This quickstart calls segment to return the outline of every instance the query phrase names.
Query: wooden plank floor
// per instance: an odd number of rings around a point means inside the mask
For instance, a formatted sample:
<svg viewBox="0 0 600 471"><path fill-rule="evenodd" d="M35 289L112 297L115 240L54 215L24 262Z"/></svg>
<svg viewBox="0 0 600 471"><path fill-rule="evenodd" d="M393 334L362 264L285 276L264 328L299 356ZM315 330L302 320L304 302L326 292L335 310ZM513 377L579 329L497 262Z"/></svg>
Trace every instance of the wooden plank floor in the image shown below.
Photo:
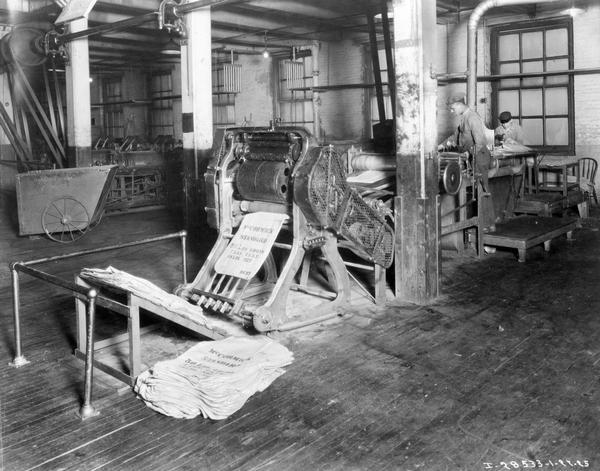
<svg viewBox="0 0 600 471"><path fill-rule="evenodd" d="M95 375L94 403L101 415L82 422L76 414L83 394L83 365L72 356L75 332L74 305L70 295L31 279L22 281L24 351L31 363L17 370L8 365L14 352L11 299L7 262L168 233L179 229L164 210L107 218L75 246L66 248L43 238L18 238L6 217L0 226L2 262L0 269L0 356L1 400L0 469L9 471L40 470L471 470L528 468L538 460L545 468L566 469L600 468L600 389L597 384L600 371L600 290L600 218L590 218L575 232L575 242L558 241L547 256L540 247L532 249L527 264L514 264L514 253L501 249L481 260L444 255L443 296L425 307L395 301L383 309L361 301L346 309L343 320L274 336L294 352L295 362L268 389L252 397L239 412L224 421L172 419L148 409L129 389L121 389L102 372ZM43 267L51 272L69 278L83 266L115 266L143 276L167 288L178 284L181 264L176 242L170 242ZM181 331L165 329L160 334L172 356L196 340ZM192 273L201 265L201 259L191 256Z"/></svg>

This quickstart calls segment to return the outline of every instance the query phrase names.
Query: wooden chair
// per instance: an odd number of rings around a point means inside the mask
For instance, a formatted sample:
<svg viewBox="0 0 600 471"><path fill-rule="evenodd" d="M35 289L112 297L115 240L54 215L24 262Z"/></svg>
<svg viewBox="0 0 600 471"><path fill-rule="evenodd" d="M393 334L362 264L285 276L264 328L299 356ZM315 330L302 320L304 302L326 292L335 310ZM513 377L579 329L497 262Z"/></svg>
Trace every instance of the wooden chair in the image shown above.
<svg viewBox="0 0 600 471"><path fill-rule="evenodd" d="M598 165L597 161L592 158L587 157L583 158L580 158L579 161L580 179L582 188L583 188L587 198L589 199L592 195L597 206L598 204L598 200L595 187L595 178Z"/></svg>

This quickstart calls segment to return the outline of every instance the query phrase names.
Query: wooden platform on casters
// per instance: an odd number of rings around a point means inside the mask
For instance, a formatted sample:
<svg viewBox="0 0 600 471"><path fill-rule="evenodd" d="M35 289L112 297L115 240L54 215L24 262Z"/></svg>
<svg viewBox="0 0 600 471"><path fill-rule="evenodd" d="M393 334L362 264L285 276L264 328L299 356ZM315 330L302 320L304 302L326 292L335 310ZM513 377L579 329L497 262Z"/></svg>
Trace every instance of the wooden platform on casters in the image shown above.
<svg viewBox="0 0 600 471"><path fill-rule="evenodd" d="M484 245L513 248L518 249L518 258L519 262L525 262L527 249L543 243L545 251L549 252L550 248L551 240L563 234L567 234L567 239L571 239L573 230L577 227L577 219L573 218L561 218L530 216L519 216L496 225L496 231L484 234L483 241Z"/></svg>

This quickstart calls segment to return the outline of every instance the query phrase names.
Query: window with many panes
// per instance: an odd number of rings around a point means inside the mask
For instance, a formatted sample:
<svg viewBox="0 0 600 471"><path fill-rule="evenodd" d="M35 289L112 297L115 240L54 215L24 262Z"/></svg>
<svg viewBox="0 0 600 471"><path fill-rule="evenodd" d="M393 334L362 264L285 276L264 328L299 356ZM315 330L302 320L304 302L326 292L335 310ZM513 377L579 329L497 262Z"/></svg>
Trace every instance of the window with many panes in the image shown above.
<svg viewBox="0 0 600 471"><path fill-rule="evenodd" d="M303 126L311 129L314 122L312 98L313 70L313 58L309 54L311 50L301 51L301 57L296 56L294 59L279 59L277 62L278 84L278 94L279 116L281 124L286 125L294 125Z"/></svg>
<svg viewBox="0 0 600 471"><path fill-rule="evenodd" d="M572 39L572 22L570 18L534 22L498 26L492 29L492 73L501 75L518 74L530 74L526 76L502 79L493 83L493 103L496 117L501 111L510 111L514 119L519 121L525 134L525 144L545 152L574 153L574 146L573 80L571 75L554 75L553 72L565 71L573 67Z"/></svg>
<svg viewBox="0 0 600 471"><path fill-rule="evenodd" d="M103 96L105 105L104 108L104 128L107 135L113 138L124 138L124 122L122 101L121 82L121 77L108 77L103 80Z"/></svg>
<svg viewBox="0 0 600 471"><path fill-rule="evenodd" d="M212 95L213 126L218 127L230 126L235 124L235 96L236 90L232 90L227 81L227 75L225 71L225 64L217 61L212 68Z"/></svg>
<svg viewBox="0 0 600 471"><path fill-rule="evenodd" d="M213 126L227 126L235 124L235 95L231 93L225 93L223 94L213 94Z"/></svg>
<svg viewBox="0 0 600 471"><path fill-rule="evenodd" d="M150 111L150 133L152 138L162 135L173 136L174 132L173 107L172 94L173 96L172 75L170 70L154 71L151 76L151 95L152 103Z"/></svg>

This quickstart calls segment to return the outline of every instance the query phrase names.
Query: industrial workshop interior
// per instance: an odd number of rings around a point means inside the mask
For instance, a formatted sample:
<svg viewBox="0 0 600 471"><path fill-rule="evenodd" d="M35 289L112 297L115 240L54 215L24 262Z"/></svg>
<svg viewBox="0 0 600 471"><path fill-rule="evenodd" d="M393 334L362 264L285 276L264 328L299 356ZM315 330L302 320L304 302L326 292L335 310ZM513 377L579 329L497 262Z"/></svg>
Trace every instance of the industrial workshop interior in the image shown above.
<svg viewBox="0 0 600 471"><path fill-rule="evenodd" d="M600 0L6 0L0 2L0 355L0 470L388 470L413 471L511 469L600 470L600 289L600 215L596 172L600 155Z"/></svg>

